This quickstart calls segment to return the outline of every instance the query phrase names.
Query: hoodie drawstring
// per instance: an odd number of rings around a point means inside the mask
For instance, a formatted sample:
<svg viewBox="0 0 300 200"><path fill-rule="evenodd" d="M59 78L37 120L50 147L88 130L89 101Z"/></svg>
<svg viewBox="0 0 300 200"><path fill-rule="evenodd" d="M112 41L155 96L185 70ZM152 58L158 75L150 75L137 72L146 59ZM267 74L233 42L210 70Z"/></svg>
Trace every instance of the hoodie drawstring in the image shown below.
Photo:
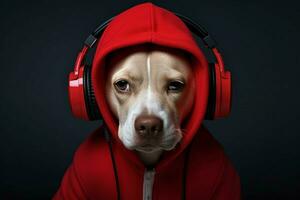
<svg viewBox="0 0 300 200"><path fill-rule="evenodd" d="M117 192L117 200L121 200L120 188L119 181L118 177L116 164L114 156L112 149L112 141L110 137L110 135L105 125L104 126L104 134L105 138L109 145L109 149L113 167L115 180ZM191 144L189 144L186 150L184 161L183 171L182 186L182 198L180 199L185 200L186 198L186 183L188 166L189 156L190 152Z"/></svg>
<svg viewBox="0 0 300 200"><path fill-rule="evenodd" d="M118 176L116 164L114 156L112 149L112 141L110 137L110 135L105 125L104 126L104 136L109 145L109 149L112 162L114 173L115 181L117 192L117 200L121 200L119 181Z"/></svg>
<svg viewBox="0 0 300 200"><path fill-rule="evenodd" d="M185 156L184 161L183 171L182 186L182 198L180 199L185 200L186 198L186 181L187 177L188 165L190 150L192 145L190 143L187 147Z"/></svg>

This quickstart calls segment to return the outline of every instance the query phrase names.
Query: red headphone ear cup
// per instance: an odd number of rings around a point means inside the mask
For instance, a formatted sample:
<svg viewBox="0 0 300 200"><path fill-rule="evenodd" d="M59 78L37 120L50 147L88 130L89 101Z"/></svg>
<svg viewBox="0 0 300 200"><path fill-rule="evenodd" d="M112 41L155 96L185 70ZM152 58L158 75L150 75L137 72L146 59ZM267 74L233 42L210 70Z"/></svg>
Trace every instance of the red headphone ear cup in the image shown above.
<svg viewBox="0 0 300 200"><path fill-rule="evenodd" d="M216 78L216 102L214 118L216 118L214 119L226 117L229 115L231 108L231 73L228 71L223 71L221 72L218 64L216 62L215 66Z"/></svg>
<svg viewBox="0 0 300 200"><path fill-rule="evenodd" d="M232 92L231 73L229 71L225 71L221 76L222 76L222 91L221 98L220 115L223 117L227 117L230 113L231 109L232 93Z"/></svg>
<svg viewBox="0 0 300 200"><path fill-rule="evenodd" d="M74 72L71 72L69 75L69 82L68 89L69 97L69 101L72 113L75 117L80 118L85 120L89 120L88 114L86 109L84 91L84 84L83 86L84 81L83 79L85 67L83 66L81 66L77 75L76 76Z"/></svg>

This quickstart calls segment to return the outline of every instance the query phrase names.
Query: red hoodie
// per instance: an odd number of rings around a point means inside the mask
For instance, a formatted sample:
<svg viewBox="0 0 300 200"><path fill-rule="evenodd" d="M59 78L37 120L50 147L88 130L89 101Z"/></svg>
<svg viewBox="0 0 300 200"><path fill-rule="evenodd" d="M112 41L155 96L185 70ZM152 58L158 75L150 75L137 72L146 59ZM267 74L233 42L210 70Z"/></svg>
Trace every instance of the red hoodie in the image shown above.
<svg viewBox="0 0 300 200"><path fill-rule="evenodd" d="M119 186L120 200L140 200L151 194L153 200L164 200L168 199L177 200L184 198L188 200L240 200L240 180L230 161L224 152L222 147L212 136L202 124L206 109L208 94L208 63L203 53L195 41L191 33L184 23L173 13L151 3L142 3L119 14L113 19L105 30L98 44L92 67L92 82L94 87L96 100L105 123L112 137L112 152L114 156ZM181 126L185 131L181 141L173 150L165 152L156 167L150 170L146 168L133 151L126 149L118 137L118 121L113 116L106 101L104 85L105 75L104 71L105 57L114 50L143 43L153 43L159 45L181 49L192 54L195 59L193 67L196 84L196 92L192 111ZM103 136L104 128L99 126L80 146L75 153L72 163L67 170L62 180L60 187L53 198L54 200L65 199L69 200L78 199L99 199L110 200L117 199L118 192L108 144ZM148 192L149 185L154 187Z"/></svg>

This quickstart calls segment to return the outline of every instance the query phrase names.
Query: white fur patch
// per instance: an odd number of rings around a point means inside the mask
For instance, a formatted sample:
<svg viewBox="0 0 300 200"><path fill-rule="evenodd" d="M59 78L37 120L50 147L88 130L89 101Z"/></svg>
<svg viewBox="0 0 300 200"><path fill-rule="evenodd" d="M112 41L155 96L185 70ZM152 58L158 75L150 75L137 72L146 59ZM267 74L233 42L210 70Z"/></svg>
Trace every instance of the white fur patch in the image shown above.
<svg viewBox="0 0 300 200"><path fill-rule="evenodd" d="M158 148L168 150L172 149L177 142L182 138L181 133L179 128L174 127L174 122L171 122L170 116L164 108L163 109L162 103L159 98L155 93L154 89L156 88L152 86L151 68L154 66L151 66L151 54L147 53L147 85L136 97L134 105L131 105L128 110L128 114L124 123L119 123L119 134L118 132L119 137L123 142L124 145L129 149L133 149L140 144L137 137L134 125L137 117L142 114L142 112L146 110L148 115L155 115L163 120L163 134L162 144L158 144Z"/></svg>

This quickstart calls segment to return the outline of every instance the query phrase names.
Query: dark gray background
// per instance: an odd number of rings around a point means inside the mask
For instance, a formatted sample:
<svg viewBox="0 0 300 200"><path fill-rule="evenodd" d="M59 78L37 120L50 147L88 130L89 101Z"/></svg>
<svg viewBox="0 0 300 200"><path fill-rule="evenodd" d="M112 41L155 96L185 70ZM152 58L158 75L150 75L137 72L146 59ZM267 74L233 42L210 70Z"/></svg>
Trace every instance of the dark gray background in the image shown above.
<svg viewBox="0 0 300 200"><path fill-rule="evenodd" d="M1 26L0 37L1 65L0 69L1 77L0 131L1 135L0 144L0 199L49 199L57 189L64 173L71 160L75 150L88 134L98 126L100 122L85 122L72 117L68 103L67 82L68 73L72 70L77 51L82 47L84 40L95 27L105 20L142 1L99 1L36 1L35 3L26 1L0 1ZM298 81L300 71L298 50L299 42L299 4L295 1L190 1L152 1L158 5L188 16L205 26L217 40L228 68L233 72L233 106L231 116L226 119L210 122L205 122L214 135L224 146L241 177L244 199L300 199L299 123L299 96Z"/></svg>

